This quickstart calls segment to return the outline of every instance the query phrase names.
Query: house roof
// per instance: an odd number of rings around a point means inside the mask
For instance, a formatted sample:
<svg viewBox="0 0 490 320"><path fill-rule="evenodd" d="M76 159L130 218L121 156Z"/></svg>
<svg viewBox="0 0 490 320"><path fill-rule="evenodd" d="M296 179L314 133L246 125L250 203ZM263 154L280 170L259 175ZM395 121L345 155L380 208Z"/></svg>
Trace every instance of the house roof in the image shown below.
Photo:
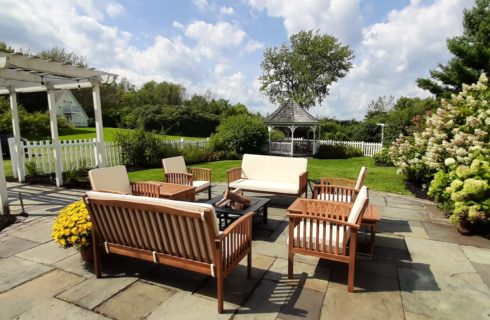
<svg viewBox="0 0 490 320"><path fill-rule="evenodd" d="M311 115L305 110L293 101L291 100L287 102L287 103L280 107L271 114L265 118L265 123L269 125L291 125L295 124L304 125L316 125L320 123L320 121Z"/></svg>

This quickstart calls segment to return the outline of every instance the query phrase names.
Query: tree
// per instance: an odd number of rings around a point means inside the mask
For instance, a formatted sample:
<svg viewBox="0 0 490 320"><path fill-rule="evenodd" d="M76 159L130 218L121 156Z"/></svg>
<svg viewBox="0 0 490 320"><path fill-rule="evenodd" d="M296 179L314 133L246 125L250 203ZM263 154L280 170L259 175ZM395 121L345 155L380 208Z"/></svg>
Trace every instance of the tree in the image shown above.
<svg viewBox="0 0 490 320"><path fill-rule="evenodd" d="M463 23L464 31L463 35L446 40L449 51L455 56L445 65L439 64L439 70L430 70L431 79L417 79L417 83L420 88L428 90L438 97L450 97L452 93L456 93L462 90L462 83L469 84L476 83L481 73L485 73L490 76L490 0L476 0L476 5L471 9L464 11L464 16Z"/></svg>
<svg viewBox="0 0 490 320"><path fill-rule="evenodd" d="M369 119L377 115L388 112L389 111L394 107L395 103L395 98L392 96L387 97L385 96L381 96L383 97L378 97L378 99L377 100L373 100L368 104L367 111L368 109L366 116L365 114L365 119Z"/></svg>
<svg viewBox="0 0 490 320"><path fill-rule="evenodd" d="M38 54L41 59L64 63L68 63L74 65L82 67L88 67L87 61L85 57L78 55L73 52L68 52L63 48L58 47L54 46L49 50L44 50L38 53Z"/></svg>
<svg viewBox="0 0 490 320"><path fill-rule="evenodd" d="M329 92L329 85L345 75L352 66L353 53L348 46L342 46L335 37L311 31L302 31L290 37L290 47L285 43L280 47L268 48L264 53L264 59L261 65L262 75L258 78L261 82L261 91L268 96L271 102L281 104L291 99L303 108L308 109L316 103L320 104Z"/></svg>
<svg viewBox="0 0 490 320"><path fill-rule="evenodd" d="M0 42L0 52L12 53L16 52L15 51L12 47L8 46L5 42L1 41Z"/></svg>

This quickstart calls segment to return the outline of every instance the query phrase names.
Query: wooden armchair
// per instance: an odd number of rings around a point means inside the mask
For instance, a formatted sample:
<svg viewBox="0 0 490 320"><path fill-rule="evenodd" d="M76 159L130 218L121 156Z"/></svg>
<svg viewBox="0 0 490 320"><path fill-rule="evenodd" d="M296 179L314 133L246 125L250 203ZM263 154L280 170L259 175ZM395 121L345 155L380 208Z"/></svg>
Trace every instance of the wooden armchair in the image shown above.
<svg viewBox="0 0 490 320"><path fill-rule="evenodd" d="M120 166L100 168L94 169L89 171L88 174L92 190L96 191L132 195L153 197L158 198L160 195L160 184L157 182L130 182L128 176L127 171L125 166L120 165Z"/></svg>
<svg viewBox="0 0 490 320"><path fill-rule="evenodd" d="M92 233L94 256L94 270L98 279L101 275L101 253L116 254L179 268L215 277L217 282L218 313L223 313L223 281L246 255L247 257L247 277L251 276L252 212L239 218L220 233L218 229L216 215L212 206L207 204L186 202L89 191L84 197L93 225Z"/></svg>
<svg viewBox="0 0 490 320"><path fill-rule="evenodd" d="M294 254L299 254L308 255L340 262L348 264L348 291L353 292L356 255L356 247L357 233L360 227L361 221L368 204L368 192L367 187L363 186L360 191L354 203L332 202L314 199L310 199L298 198L288 209L289 224L288 253L288 277L293 278L293 270Z"/></svg>
<svg viewBox="0 0 490 320"><path fill-rule="evenodd" d="M187 168L184 159L181 155L177 157L174 157L162 159L162 163L164 171L165 180L170 183L193 186L196 188L196 193L202 192L208 190L208 199L211 199L211 169L203 168Z"/></svg>
<svg viewBox="0 0 490 320"><path fill-rule="evenodd" d="M320 178L320 184L315 184L313 187L313 199L325 200L329 201L350 202L355 202L356 197L364 183L367 173L367 168L363 166L360 171L357 180L346 179L342 178Z"/></svg>

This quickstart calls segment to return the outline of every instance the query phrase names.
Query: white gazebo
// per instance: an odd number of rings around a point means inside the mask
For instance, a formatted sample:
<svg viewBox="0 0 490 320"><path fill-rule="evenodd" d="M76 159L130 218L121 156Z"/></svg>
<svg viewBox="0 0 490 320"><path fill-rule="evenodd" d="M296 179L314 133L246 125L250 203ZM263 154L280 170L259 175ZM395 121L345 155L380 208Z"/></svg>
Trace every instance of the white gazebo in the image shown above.
<svg viewBox="0 0 490 320"><path fill-rule="evenodd" d="M54 146L53 156L55 167L56 184L60 187L63 183L62 176L62 157L60 141L58 135L58 129L56 111L54 107L56 90L65 89L92 88L96 131L95 149L96 153L96 164L99 168L104 166L104 141L100 94L100 84L108 84L113 82L118 78L116 74L100 71L90 68L85 68L69 64L43 60L36 56L28 56L17 53L12 54L0 52L0 95L9 95L12 119L13 136L15 140L15 152L20 160L19 165L15 168L19 181L23 182L25 178L24 166L21 162L24 158L21 142L21 136L17 106L17 93L39 92L43 91L47 92L52 142ZM0 197L3 211L8 210L7 193L3 159L0 154Z"/></svg>
<svg viewBox="0 0 490 320"><path fill-rule="evenodd" d="M320 127L320 121L311 115L300 106L290 99L289 101L277 109L271 114L265 118L264 122L268 125L269 135L269 153L279 154L293 156L295 155L295 145L306 144L308 151L302 152L298 155L302 155L314 154L316 151L316 132ZM274 142L270 141L271 130L278 127L288 128L290 131L290 142ZM296 129L302 127L310 128L313 134L312 142L308 139L305 141L299 140L295 140L294 135Z"/></svg>

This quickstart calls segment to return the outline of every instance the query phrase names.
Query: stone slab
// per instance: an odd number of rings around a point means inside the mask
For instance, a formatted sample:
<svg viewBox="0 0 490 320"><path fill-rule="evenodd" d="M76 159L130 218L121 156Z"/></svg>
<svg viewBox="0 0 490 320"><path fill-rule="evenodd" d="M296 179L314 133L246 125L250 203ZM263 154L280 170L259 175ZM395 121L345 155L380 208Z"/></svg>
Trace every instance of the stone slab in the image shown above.
<svg viewBox="0 0 490 320"><path fill-rule="evenodd" d="M460 246L455 244L444 242L407 237L406 241L409 252L413 262L411 266L416 269L430 271L433 273L444 275L452 275L460 273L475 273L475 270L462 250Z"/></svg>
<svg viewBox="0 0 490 320"><path fill-rule="evenodd" d="M486 319L490 313L490 293L488 289L482 282L476 273L470 274L459 274L451 276L438 274L433 274L427 270L423 270L400 268L399 273L401 292L404 310L419 315L432 319Z"/></svg>
<svg viewBox="0 0 490 320"><path fill-rule="evenodd" d="M176 291L138 281L137 281L121 292L120 292L95 309L99 313L111 318L122 320L143 319L155 309L159 305L176 293Z"/></svg>
<svg viewBox="0 0 490 320"><path fill-rule="evenodd" d="M76 274L85 278L90 278L95 276L93 269L93 264L89 263L83 262L79 254L75 254L57 262L53 264L56 268L72 273Z"/></svg>
<svg viewBox="0 0 490 320"><path fill-rule="evenodd" d="M84 279L73 274L58 270L54 270L50 272L4 293L0 294L1 318L7 319L11 319L26 312L36 306L45 303L59 293L83 281Z"/></svg>
<svg viewBox="0 0 490 320"><path fill-rule="evenodd" d="M252 251L252 271L251 276L258 279L262 278L268 271L276 259L275 257L268 256L259 254ZM247 276L247 259L246 256L232 272L234 274L243 276Z"/></svg>
<svg viewBox="0 0 490 320"><path fill-rule="evenodd" d="M51 241L40 245L36 247L20 253L16 255L16 256L31 260L37 262L48 264L52 264L56 262L66 258L70 256L80 254L74 249L67 249L61 248L55 241Z"/></svg>
<svg viewBox="0 0 490 320"><path fill-rule="evenodd" d="M58 295L57 298L77 305L89 309L93 309L104 302L108 299L127 287L138 279L134 278L118 277L120 278L94 278L88 279Z"/></svg>
<svg viewBox="0 0 490 320"><path fill-rule="evenodd" d="M295 290L301 290L300 287L291 286L284 282L277 283L279 282L263 279L259 284L252 294L238 311L238 314L233 318L242 320L245 319L272 320L276 319L281 308L294 294Z"/></svg>
<svg viewBox="0 0 490 320"><path fill-rule="evenodd" d="M282 307L278 315L278 319L294 320L298 319L314 320L319 319L325 294L325 293L309 289L303 286L300 290L296 290L293 295Z"/></svg>
<svg viewBox="0 0 490 320"><path fill-rule="evenodd" d="M485 248L481 248L469 246L460 246L463 251L470 261L476 263L490 265L490 249Z"/></svg>
<svg viewBox="0 0 490 320"><path fill-rule="evenodd" d="M34 308L15 319L22 320L42 320L65 319L73 319L96 320L110 320L103 316L98 314L54 298L46 302L38 305Z"/></svg>
<svg viewBox="0 0 490 320"><path fill-rule="evenodd" d="M176 290L186 291L191 293L194 292L205 283L209 276L204 275L197 273L176 268L164 266L159 266L151 272L143 276L142 279L151 283L157 285L163 286L171 289Z"/></svg>
<svg viewBox="0 0 490 320"><path fill-rule="evenodd" d="M39 245L39 243L24 239L17 237L9 236L4 240L0 241L0 258L5 258L27 250L34 247Z"/></svg>
<svg viewBox="0 0 490 320"><path fill-rule="evenodd" d="M425 213L423 208L396 208L387 206L389 207L380 207L380 214L381 218L399 219L400 220L411 221L430 222L429 216Z"/></svg>
<svg viewBox="0 0 490 320"><path fill-rule="evenodd" d="M378 233L376 234L375 243L376 247L383 247L395 249L409 252L408 251L405 241L405 239L403 236L394 234L386 233Z"/></svg>
<svg viewBox="0 0 490 320"><path fill-rule="evenodd" d="M479 247L484 248L490 249L490 241L480 236L464 236L459 233L455 225L446 225L431 223L422 223L430 239L440 241L453 243L462 245Z"/></svg>
<svg viewBox="0 0 490 320"><path fill-rule="evenodd" d="M414 237L426 239L430 239L422 223L418 221L409 221L402 219L396 219L392 218L388 219L383 217L377 226L377 232L384 233L390 233L401 236L406 237Z"/></svg>
<svg viewBox="0 0 490 320"><path fill-rule="evenodd" d="M326 267L321 264L315 265L295 261L293 265L293 278L300 281L305 288L306 288L324 293L327 290L329 277L331 272L330 268ZM287 273L288 269L288 260L278 258L271 267L264 277L266 279L278 282L284 281L288 281Z"/></svg>
<svg viewBox="0 0 490 320"><path fill-rule="evenodd" d="M487 264L482 264L474 262L472 262L472 264L475 269L482 280L487 286L490 290L490 266Z"/></svg>
<svg viewBox="0 0 490 320"><path fill-rule="evenodd" d="M335 263L331 275L328 289L326 294L320 319L404 319L402 302L400 298L397 272L395 266L365 262L361 263L359 261L356 265L355 284L354 292L350 294L347 290L347 265Z"/></svg>
<svg viewBox="0 0 490 320"><path fill-rule="evenodd" d="M208 299L201 296L192 295L181 291L172 296L159 306L145 319L150 320L159 320L163 319L182 320L193 320L214 319L218 320L223 319L231 319L236 308L224 302L224 311L221 315L217 313L217 300Z"/></svg>
<svg viewBox="0 0 490 320"><path fill-rule="evenodd" d="M53 267L51 266L44 265L31 261L14 256L0 260L0 292L3 292L7 290L17 286L23 283L39 276L53 269Z"/></svg>

